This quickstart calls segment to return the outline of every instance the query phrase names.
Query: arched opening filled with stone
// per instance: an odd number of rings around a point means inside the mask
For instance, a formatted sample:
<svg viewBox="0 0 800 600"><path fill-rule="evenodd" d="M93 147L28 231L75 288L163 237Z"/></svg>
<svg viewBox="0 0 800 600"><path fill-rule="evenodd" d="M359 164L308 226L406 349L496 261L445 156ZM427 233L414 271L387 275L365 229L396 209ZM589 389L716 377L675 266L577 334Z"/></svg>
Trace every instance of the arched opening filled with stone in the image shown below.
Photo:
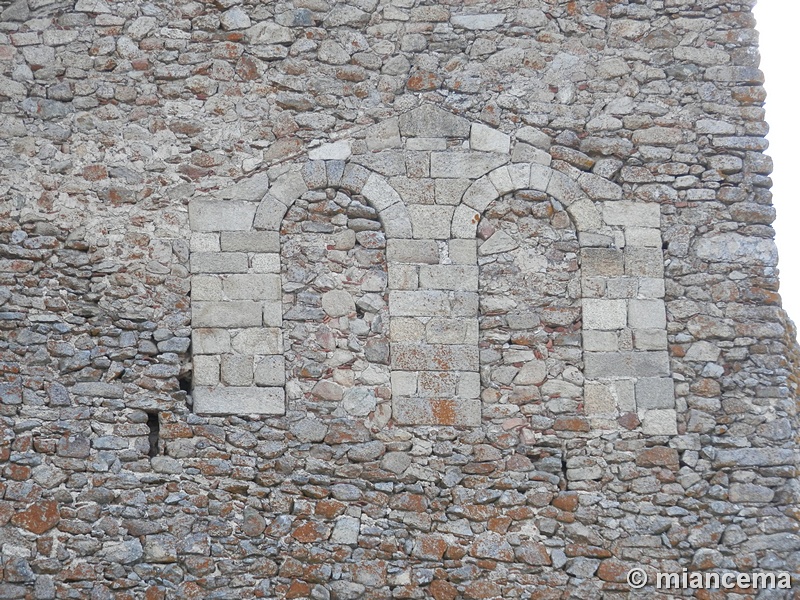
<svg viewBox="0 0 800 600"><path fill-rule="evenodd" d="M280 228L281 280L282 291L281 306L284 345L285 379L289 415L303 415L303 421L293 428L296 435L311 441L323 438L327 426L315 420L351 419L380 428L388 420L390 413L388 274L386 259L386 240L377 212L362 196L331 187L306 191L287 211Z"/></svg>
<svg viewBox="0 0 800 600"><path fill-rule="evenodd" d="M490 204L477 227L480 307L480 346L483 419L503 421L519 417L526 418L535 431L570 427L570 418L580 411L583 398L581 321L581 275L579 262L580 248L575 227L570 216L562 205L544 192L528 189L504 195Z"/></svg>

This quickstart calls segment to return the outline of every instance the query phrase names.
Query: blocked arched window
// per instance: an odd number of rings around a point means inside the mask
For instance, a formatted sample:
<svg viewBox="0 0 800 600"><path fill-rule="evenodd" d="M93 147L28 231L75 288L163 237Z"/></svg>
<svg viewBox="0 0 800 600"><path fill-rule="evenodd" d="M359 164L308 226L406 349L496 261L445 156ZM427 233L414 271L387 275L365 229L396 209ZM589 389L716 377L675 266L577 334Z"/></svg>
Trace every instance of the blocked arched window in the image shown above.
<svg viewBox="0 0 800 600"><path fill-rule="evenodd" d="M552 168L550 155L526 144L527 133L514 137L426 104L366 131L367 153L353 154L350 140L325 145L309 154L313 160L274 169L275 181L262 181L266 193L230 200L194 199L189 207L192 233L194 393L195 411L212 414L285 414L287 399L330 396L329 414L347 412L343 388L359 377L383 401L368 399L350 415L381 406L381 421L405 425L480 425L484 410L489 420L502 417L502 405L492 394L506 384L515 390L504 401L530 393L568 412L585 391L585 407L592 426L614 428L621 416L628 427L639 422L622 413L637 412L645 432L667 431L663 423L676 420L667 353L658 206L626 201L619 186L591 173ZM385 306L366 297L373 292L338 278L338 270L354 269L354 280L362 280L361 261L369 249L336 250L351 222L346 210L354 201L370 209L385 233L389 334L386 338ZM538 260L553 269L528 294L527 300L547 335L537 355L538 334L524 324L523 310L507 309L503 327L510 329L509 319L522 330L492 337L492 319L505 310L497 296L515 297L527 285L523 278L499 293L491 291L496 281L519 279L517 273L502 271L503 260L513 263L533 281ZM351 340L338 321L341 310L360 332ZM352 373L330 361L342 343ZM506 236L518 247L490 253ZM391 392L385 387L387 351ZM582 278L568 271L580 262ZM325 352L325 361L314 360L314 351ZM540 234L550 245L532 244ZM300 238L316 234L311 245ZM479 320L479 294L485 310ZM558 351L562 357L546 363Z"/></svg>
<svg viewBox="0 0 800 600"><path fill-rule="evenodd" d="M544 429L553 424L553 417L576 414L583 399L580 249L577 232L568 213L561 204L543 192L528 189L505 195L492 203L485 211L477 230L479 240L481 373L484 386L483 401L484 419L504 419L521 416L531 418Z"/></svg>
<svg viewBox="0 0 800 600"><path fill-rule="evenodd" d="M285 364L288 410L323 418L365 418L390 401L388 281L386 262L386 238L376 210L361 196L334 188L307 191L288 209L280 230L282 301L284 356L277 360L283 370ZM277 382L277 374L269 383Z"/></svg>

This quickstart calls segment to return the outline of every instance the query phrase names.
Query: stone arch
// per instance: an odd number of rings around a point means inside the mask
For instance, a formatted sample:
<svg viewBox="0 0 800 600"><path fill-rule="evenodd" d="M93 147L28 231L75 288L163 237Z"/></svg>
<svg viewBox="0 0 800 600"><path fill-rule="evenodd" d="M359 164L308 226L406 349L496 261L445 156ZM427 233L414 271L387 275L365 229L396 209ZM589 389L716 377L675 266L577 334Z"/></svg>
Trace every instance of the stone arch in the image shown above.
<svg viewBox="0 0 800 600"><path fill-rule="evenodd" d="M452 237L470 239L475 237L477 226L487 207L494 201L503 195L525 189L530 189L546 193L562 203L572 218L579 233L609 233L609 229L603 226L603 222L600 212L578 183L566 175L546 165L523 163L500 166L478 179L465 191L460 204L456 209L452 223Z"/></svg>
<svg viewBox="0 0 800 600"><path fill-rule="evenodd" d="M301 166L297 165L278 178L258 206L254 216L253 228L257 230L278 231L286 212L301 195L310 190L329 188L341 188L347 192L364 196L377 211L387 238L403 239L412 238L411 221L406 207L397 191L381 176L360 165L338 161L310 160Z"/></svg>

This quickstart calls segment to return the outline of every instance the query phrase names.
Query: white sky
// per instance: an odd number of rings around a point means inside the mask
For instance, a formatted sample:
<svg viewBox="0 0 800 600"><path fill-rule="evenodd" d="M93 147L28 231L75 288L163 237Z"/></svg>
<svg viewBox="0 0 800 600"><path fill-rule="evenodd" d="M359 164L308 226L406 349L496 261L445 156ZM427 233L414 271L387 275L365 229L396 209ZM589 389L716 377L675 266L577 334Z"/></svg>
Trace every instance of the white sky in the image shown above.
<svg viewBox="0 0 800 600"><path fill-rule="evenodd" d="M800 87L798 80L797 22L800 18L800 5L794 0L759 0L754 10L760 35L761 69L765 73L767 90L766 119L770 126L768 154L774 159L773 186L773 201L777 211L777 219L775 223L780 260L781 292L784 307L795 322L800 324L800 232L796 229L800 212L796 198L797 194L791 180L793 170L800 168L799 164L792 164L798 155L797 142L800 135L800 115L797 108L797 101L800 96Z"/></svg>

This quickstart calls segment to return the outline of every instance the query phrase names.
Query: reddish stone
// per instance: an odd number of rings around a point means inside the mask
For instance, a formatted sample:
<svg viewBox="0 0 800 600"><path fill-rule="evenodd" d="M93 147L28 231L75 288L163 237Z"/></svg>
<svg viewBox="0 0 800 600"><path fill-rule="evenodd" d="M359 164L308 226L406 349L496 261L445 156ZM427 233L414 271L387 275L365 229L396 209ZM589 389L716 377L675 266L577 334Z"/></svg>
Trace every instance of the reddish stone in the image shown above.
<svg viewBox="0 0 800 600"><path fill-rule="evenodd" d="M472 521L484 522L497 515L497 510L494 506L488 505L467 505L462 507L465 518Z"/></svg>
<svg viewBox="0 0 800 600"><path fill-rule="evenodd" d="M201 577L213 573L215 569L215 564L213 559L202 556L188 556L182 559L187 571L192 575L196 577Z"/></svg>
<svg viewBox="0 0 800 600"><path fill-rule="evenodd" d="M36 534L41 534L56 526L60 519L60 517L57 503L53 500L46 500L35 503L24 511L18 513L11 518L11 522L15 525L26 529Z"/></svg>
<svg viewBox="0 0 800 600"><path fill-rule="evenodd" d="M191 136L195 135L203 131L203 127L199 123L192 121L173 121L168 126L173 133Z"/></svg>
<svg viewBox="0 0 800 600"><path fill-rule="evenodd" d="M53 454L56 452L57 444L57 440L51 439L36 438L33 442L34 448L37 452L44 454Z"/></svg>
<svg viewBox="0 0 800 600"><path fill-rule="evenodd" d="M155 586L151 586L146 590L145 595L145 600L165 600L166 596L166 592L164 588L159 587Z"/></svg>
<svg viewBox="0 0 800 600"><path fill-rule="evenodd" d="M466 586L464 592L465 598L476 600L482 600L492 598L502 597L502 591L499 585L493 582L487 581L476 581Z"/></svg>
<svg viewBox="0 0 800 600"><path fill-rule="evenodd" d="M589 432L591 428L589 424L585 419L577 417L558 417L553 425L553 429L557 431Z"/></svg>
<svg viewBox="0 0 800 600"><path fill-rule="evenodd" d="M199 151L192 154L190 159L193 164L200 167L212 167L221 164L222 158L214 153L202 152Z"/></svg>
<svg viewBox="0 0 800 600"><path fill-rule="evenodd" d="M303 564L297 560L290 557L285 560L281 566L279 572L279 576L294 579L299 578L303 572Z"/></svg>
<svg viewBox="0 0 800 600"><path fill-rule="evenodd" d="M447 542L441 537L434 535L419 535L416 539L413 551L413 555L424 560L441 560L448 546Z"/></svg>
<svg viewBox="0 0 800 600"><path fill-rule="evenodd" d="M93 566L86 563L78 563L67 568L61 573L66 581L94 580L97 576L93 567Z"/></svg>
<svg viewBox="0 0 800 600"><path fill-rule="evenodd" d="M4 474L8 479L19 481L24 481L30 478L31 468L27 466L21 465L11 464L6 467Z"/></svg>
<svg viewBox="0 0 800 600"><path fill-rule="evenodd" d="M570 512L574 512L577 508L579 504L579 497L577 493L573 492L565 492L560 494L552 500L552 505L563 511Z"/></svg>
<svg viewBox="0 0 800 600"><path fill-rule="evenodd" d="M196 582L185 582L178 587L176 597L187 600L202 599L207 595L205 590Z"/></svg>
<svg viewBox="0 0 800 600"><path fill-rule="evenodd" d="M531 506L538 507L543 507L547 506L551 503L553 496L552 492L546 491L539 491L537 492L530 492L526 495L527 499L527 503Z"/></svg>
<svg viewBox="0 0 800 600"><path fill-rule="evenodd" d="M696 394L705 397L715 397L720 395L721 389L719 382L713 379L703 378L698 381L691 386L691 391Z"/></svg>
<svg viewBox="0 0 800 600"><path fill-rule="evenodd" d="M675 357L681 358L686 355L687 345L673 344L669 346L670 354Z"/></svg>
<svg viewBox="0 0 800 600"><path fill-rule="evenodd" d="M258 62L248 56L243 56L236 65L236 74L246 81L251 81L258 78Z"/></svg>
<svg viewBox="0 0 800 600"><path fill-rule="evenodd" d="M83 178L89 181L97 181L105 179L109 176L106 167L103 165L89 165L84 168L82 174Z"/></svg>
<svg viewBox="0 0 800 600"><path fill-rule="evenodd" d="M445 553L445 558L449 560L459 560L467 555L467 549L463 547L459 546L449 545Z"/></svg>
<svg viewBox="0 0 800 600"><path fill-rule="evenodd" d="M256 537L261 535L264 531L266 527L266 521L259 511L251 507L244 508L242 530L248 537Z"/></svg>
<svg viewBox="0 0 800 600"><path fill-rule="evenodd" d="M615 559L601 561L596 575L603 581L618 583L627 582L627 574L632 567L628 564L623 563Z"/></svg>
<svg viewBox="0 0 800 600"><path fill-rule="evenodd" d="M311 586L305 582L297 581L293 581L286 593L284 597L288 599L293 598L305 598L310 596L311 590Z"/></svg>
<svg viewBox="0 0 800 600"><path fill-rule="evenodd" d="M357 66L344 66L336 70L336 77L341 80L357 83L367 80L367 72L364 68ZM369 89L362 86L356 86L356 95L360 97L364 90Z"/></svg>
<svg viewBox="0 0 800 600"><path fill-rule="evenodd" d="M11 518L15 515L16 511L16 507L15 503L8 502L4 501L0 501L0 526L4 525L9 522ZM0 493L2 493L3 489L0 489Z"/></svg>
<svg viewBox="0 0 800 600"><path fill-rule="evenodd" d="M167 440L182 438L189 438L193 437L192 427L185 423L178 422L174 423L161 423L159 433L161 438Z"/></svg>
<svg viewBox="0 0 800 600"><path fill-rule="evenodd" d="M183 174L187 176L190 180L197 180L207 176L211 172L207 169L203 168L184 163L179 166L178 171Z"/></svg>
<svg viewBox="0 0 800 600"><path fill-rule="evenodd" d="M32 270L34 262L22 260L0 260L0 268L4 271L16 273L23 273Z"/></svg>
<svg viewBox="0 0 800 600"><path fill-rule="evenodd" d="M762 104L766 98L766 93L765 88L758 86L740 86L732 89L732 98L743 104Z"/></svg>
<svg viewBox="0 0 800 600"><path fill-rule="evenodd" d="M355 443L366 442L370 440L371 436L368 430L362 424L340 423L333 423L330 427L324 441L327 444L336 445L346 443Z"/></svg>
<svg viewBox="0 0 800 600"><path fill-rule="evenodd" d="M394 509L417 512L425 512L428 507L428 501L424 496L415 494L406 493L402 493L390 500L390 507Z"/></svg>
<svg viewBox="0 0 800 600"><path fill-rule="evenodd" d="M478 463L474 462L466 464L462 468L462 472L469 474L479 474L486 475L491 473L496 470L495 464L491 463Z"/></svg>
<svg viewBox="0 0 800 600"><path fill-rule="evenodd" d="M552 589L543 588L535 591L530 594L529 600L562 600L563 596L561 591Z"/></svg>
<svg viewBox="0 0 800 600"><path fill-rule="evenodd" d="M430 585L428 589L434 600L455 600L458 594L456 587L447 581L441 580L435 580Z"/></svg>
<svg viewBox="0 0 800 600"><path fill-rule="evenodd" d="M315 514L324 518L332 519L343 514L346 509L347 505L337 500L330 499L322 500L315 505Z"/></svg>
<svg viewBox="0 0 800 600"><path fill-rule="evenodd" d="M490 519L487 523L487 529L499 533L503 533L507 532L512 522L511 518L507 516L498 516Z"/></svg>
<svg viewBox="0 0 800 600"><path fill-rule="evenodd" d="M621 415L617 420L620 426L624 427L625 429L632 430L636 428L640 425L640 421L638 417L635 413L629 412Z"/></svg>
<svg viewBox="0 0 800 600"><path fill-rule="evenodd" d="M435 73L427 71L417 71L408 78L407 85L408 89L414 91L427 91L437 89L441 84L441 80Z"/></svg>
<svg viewBox="0 0 800 600"><path fill-rule="evenodd" d="M558 521L566 523L571 523L575 522L575 517L574 513L564 512L559 512L555 517Z"/></svg>
<svg viewBox="0 0 800 600"><path fill-rule="evenodd" d="M506 470L525 472L535 470L532 462L528 457L521 454L515 453L506 460Z"/></svg>
<svg viewBox="0 0 800 600"><path fill-rule="evenodd" d="M307 521L296 528L292 533L292 537L302 543L310 543L325 540L330 536L330 529L322 523Z"/></svg>
<svg viewBox="0 0 800 600"><path fill-rule="evenodd" d="M525 506L520 507L515 507L511 508L506 511L506 515L515 521L523 521L534 518L536 516L536 512L531 507Z"/></svg>
<svg viewBox="0 0 800 600"><path fill-rule="evenodd" d="M643 467L664 467L676 470L679 468L679 457L676 449L660 446L658 447L646 448L638 453L635 460L636 465Z"/></svg>
<svg viewBox="0 0 800 600"><path fill-rule="evenodd" d="M518 560L533 566L548 566L552 563L546 548L543 544L536 542L528 541L521 544L515 548L515 555Z"/></svg>

